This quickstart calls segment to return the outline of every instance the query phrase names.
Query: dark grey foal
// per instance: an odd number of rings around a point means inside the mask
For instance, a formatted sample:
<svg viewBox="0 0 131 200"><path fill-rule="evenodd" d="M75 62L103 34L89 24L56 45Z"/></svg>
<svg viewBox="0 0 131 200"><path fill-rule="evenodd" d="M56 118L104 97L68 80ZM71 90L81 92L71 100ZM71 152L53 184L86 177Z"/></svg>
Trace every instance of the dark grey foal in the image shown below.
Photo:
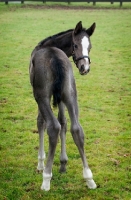
<svg viewBox="0 0 131 200"><path fill-rule="evenodd" d="M78 119L78 111L77 96L76 87L71 64L68 58L65 53L61 50L55 47L46 47L35 52L32 56L30 66L30 79L33 89L34 96L36 101L38 105L39 112L37 121L40 141L38 160L38 170L43 170L43 181L41 189L46 191L50 190L50 181L52 177L52 168L54 156L59 134L61 139L61 154L60 158L61 164L60 171L63 172L66 170L66 163L68 158L66 153L65 142L66 124L66 120L64 114L64 106L66 106L70 117L71 122L71 126L70 130L73 137L75 143L78 148L82 160L83 166L83 176L86 181L87 185L90 189L95 189L96 185L93 179L92 173L88 165L84 151L84 134L81 126ZM89 72L90 59L88 57L87 50L84 49L90 49L90 43L88 37L83 36L81 41L82 47L81 49L83 53L80 59L74 58L76 60L79 70L81 74L85 74ZM44 140L44 131L46 127L49 138L49 148L46 166L44 166L44 160L45 156L43 140ZM58 114L58 119L55 117L51 108L51 100L52 96L54 106L58 106L59 113Z"/></svg>

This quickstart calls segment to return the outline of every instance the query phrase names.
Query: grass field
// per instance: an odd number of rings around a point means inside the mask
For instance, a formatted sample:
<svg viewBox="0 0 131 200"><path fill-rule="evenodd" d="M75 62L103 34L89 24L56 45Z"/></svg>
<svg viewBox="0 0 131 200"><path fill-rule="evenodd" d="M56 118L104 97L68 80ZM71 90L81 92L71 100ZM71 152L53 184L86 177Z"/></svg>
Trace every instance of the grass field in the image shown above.
<svg viewBox="0 0 131 200"><path fill-rule="evenodd" d="M0 5L0 200L36 200L40 199L49 200L125 200L131 200L131 9L123 9L64 9L32 7L19 4L10 4L6 7L2 2ZM95 190L88 190L82 176L82 164L76 147L69 131L70 125L68 114L67 151L69 159L67 167L67 173L63 174L58 174L59 166L60 144L58 142L53 168L53 176L51 184L51 190L48 192L41 191L40 188L42 181L42 174L36 171L37 161L38 141L38 137L36 125L37 106L33 97L29 79L28 68L31 51L39 41L48 36L75 27L76 23L81 20L84 26L88 28L95 21L97 26L95 33L91 38L93 47L90 56L92 61L91 72L86 76L81 76L71 60L76 81L80 114L80 122L84 130L85 136L85 151L96 182L99 187ZM48 138L45 134L46 146L46 154L48 151Z"/></svg>

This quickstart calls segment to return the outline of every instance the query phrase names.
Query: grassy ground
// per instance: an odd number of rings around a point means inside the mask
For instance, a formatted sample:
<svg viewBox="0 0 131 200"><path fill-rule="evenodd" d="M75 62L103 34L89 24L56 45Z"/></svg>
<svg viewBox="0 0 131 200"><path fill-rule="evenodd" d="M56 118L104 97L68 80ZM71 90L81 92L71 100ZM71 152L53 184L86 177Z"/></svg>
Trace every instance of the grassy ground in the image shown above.
<svg viewBox="0 0 131 200"><path fill-rule="evenodd" d="M131 79L131 42L130 38L131 16L131 10L101 10L96 10L42 9L37 9L14 4L10 4L7 6L0 4L0 95L0 194L0 200L24 200L49 199L62 200L66 199L73 200L131 200L131 146ZM93 48L90 55L92 60L91 72L86 76L80 76L74 64L72 63L76 80L80 113L80 121L85 133L85 149L90 166L94 174L94 178L98 186L98 190L88 190L82 176L82 166L80 158L69 131L69 124L68 122L67 142L67 151L69 159L66 173L62 175L58 173L59 167L59 162L60 144L58 143L53 169L53 176L50 192L44 192L39 189L42 182L42 175L36 171L37 161L38 141L38 137L36 125L37 107L33 97L31 87L29 82L28 67L31 52L35 45L42 39L48 36L74 27L80 19L86 28L96 21L97 27L92 39L92 44ZM46 134L46 153L48 150L48 138ZM69 123L69 118L67 114L68 121Z"/></svg>

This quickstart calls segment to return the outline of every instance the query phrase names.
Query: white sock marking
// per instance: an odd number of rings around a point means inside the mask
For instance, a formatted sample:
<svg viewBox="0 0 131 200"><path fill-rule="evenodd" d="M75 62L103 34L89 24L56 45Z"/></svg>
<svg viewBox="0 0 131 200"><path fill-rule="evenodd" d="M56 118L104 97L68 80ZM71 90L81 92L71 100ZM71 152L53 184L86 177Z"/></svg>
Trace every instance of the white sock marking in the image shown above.
<svg viewBox="0 0 131 200"><path fill-rule="evenodd" d="M83 176L86 181L87 185L89 189L95 189L97 187L96 184L93 179L93 175L90 169L88 168L83 168Z"/></svg>
<svg viewBox="0 0 131 200"><path fill-rule="evenodd" d="M52 177L52 173L50 174L48 174L43 171L43 182L41 188L42 190L49 191L50 189L50 181Z"/></svg>
<svg viewBox="0 0 131 200"><path fill-rule="evenodd" d="M38 157L38 163L37 170L41 171L44 170L44 160L46 156L45 157L45 152L42 158L39 156Z"/></svg>

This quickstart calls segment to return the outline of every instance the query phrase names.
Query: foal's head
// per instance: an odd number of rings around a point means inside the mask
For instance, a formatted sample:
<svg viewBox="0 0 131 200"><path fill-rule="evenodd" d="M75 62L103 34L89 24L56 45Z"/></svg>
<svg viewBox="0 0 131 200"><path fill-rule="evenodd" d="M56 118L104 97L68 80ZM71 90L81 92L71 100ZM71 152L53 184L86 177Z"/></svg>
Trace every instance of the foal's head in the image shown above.
<svg viewBox="0 0 131 200"><path fill-rule="evenodd" d="M87 29L84 29L82 26L82 22L80 21L76 26L73 32L72 41L73 39L73 49L72 56L75 63L78 68L81 75L83 75L87 74L90 70L90 65L91 61L89 55L90 50L91 48L91 44L90 37L93 33L95 29L96 25L94 22L91 27Z"/></svg>

